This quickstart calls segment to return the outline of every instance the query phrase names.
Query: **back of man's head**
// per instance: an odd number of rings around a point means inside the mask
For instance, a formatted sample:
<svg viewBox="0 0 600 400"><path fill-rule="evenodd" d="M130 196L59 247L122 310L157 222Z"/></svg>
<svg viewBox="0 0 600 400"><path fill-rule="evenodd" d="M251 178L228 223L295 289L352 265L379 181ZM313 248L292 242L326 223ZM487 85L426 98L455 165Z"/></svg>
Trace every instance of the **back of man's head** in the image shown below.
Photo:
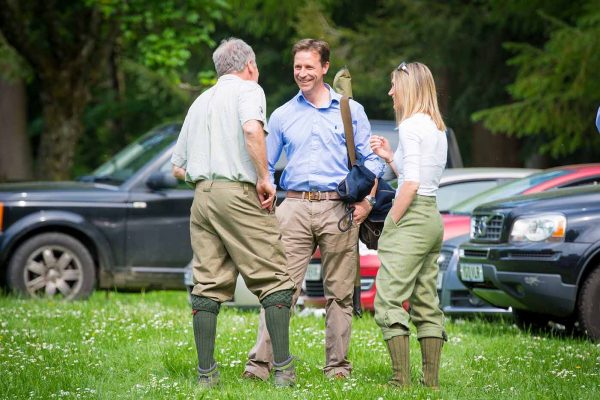
<svg viewBox="0 0 600 400"><path fill-rule="evenodd" d="M219 77L226 74L238 72L241 72L249 61L255 61L255 53L249 45L240 39L232 37L228 39L223 40L213 54L213 60L217 74Z"/></svg>

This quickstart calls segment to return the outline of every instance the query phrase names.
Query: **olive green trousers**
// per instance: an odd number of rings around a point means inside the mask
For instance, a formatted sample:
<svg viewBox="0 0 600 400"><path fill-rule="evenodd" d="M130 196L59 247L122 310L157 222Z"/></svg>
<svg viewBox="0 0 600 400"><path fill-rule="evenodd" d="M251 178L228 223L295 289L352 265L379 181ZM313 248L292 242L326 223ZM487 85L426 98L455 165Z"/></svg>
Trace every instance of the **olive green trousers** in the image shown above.
<svg viewBox="0 0 600 400"><path fill-rule="evenodd" d="M219 303L233 299L238 274L241 274L249 290L262 301L266 296L276 292L296 288L287 271L287 261L278 222L275 214L261 208L255 186L244 182L203 180L196 184L190 222L191 243L193 250L193 274L194 286L192 294L211 299Z"/></svg>
<svg viewBox="0 0 600 400"><path fill-rule="evenodd" d="M444 317L439 305L437 290L437 278L439 269L437 262L441 248L443 233L443 223L437 207L435 197L430 197L417 195L400 221L394 223L389 213L385 222L383 231L379 241L378 256L381 263L376 279L375 320L382 330L384 341L397 336L410 334L409 322L411 319L417 329L417 335L419 339L426 337L444 338ZM410 300L410 313L405 310L402 305L405 300Z"/></svg>

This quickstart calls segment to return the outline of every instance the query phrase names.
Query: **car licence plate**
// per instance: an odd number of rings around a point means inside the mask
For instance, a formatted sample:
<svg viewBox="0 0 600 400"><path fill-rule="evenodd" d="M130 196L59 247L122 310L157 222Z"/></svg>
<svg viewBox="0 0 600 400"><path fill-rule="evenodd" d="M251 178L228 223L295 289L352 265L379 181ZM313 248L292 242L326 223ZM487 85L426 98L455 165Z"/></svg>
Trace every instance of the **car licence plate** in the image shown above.
<svg viewBox="0 0 600 400"><path fill-rule="evenodd" d="M461 280L467 282L483 282L484 280L483 275L482 264L470 264L460 263L460 272Z"/></svg>
<svg viewBox="0 0 600 400"><path fill-rule="evenodd" d="M305 276L305 280L310 281L317 281L321 280L321 271L322 267L320 263L309 263L308 266Z"/></svg>

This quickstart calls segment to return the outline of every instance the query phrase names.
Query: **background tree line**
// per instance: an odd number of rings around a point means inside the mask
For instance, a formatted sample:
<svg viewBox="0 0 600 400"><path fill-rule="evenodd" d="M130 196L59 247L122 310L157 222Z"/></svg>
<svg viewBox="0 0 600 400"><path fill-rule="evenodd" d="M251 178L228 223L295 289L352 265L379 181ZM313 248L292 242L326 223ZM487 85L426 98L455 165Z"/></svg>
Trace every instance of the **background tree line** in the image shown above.
<svg viewBox="0 0 600 400"><path fill-rule="evenodd" d="M353 75L354 97L364 105L370 118L393 119L389 96L389 72L402 61L421 61L431 66L438 85L443 113L449 126L454 128L467 166L544 166L600 160L600 136L595 132L594 117L600 102L600 0L574 1L555 0L421 1L399 0L356 1L336 0L283 2L272 0L50 0L42 2L0 1L0 180L34 178L58 180L84 174L153 126L168 121L181 120L194 98L215 80L211 57L215 45L224 37L239 36L254 46L270 112L297 92L292 77L290 46L301 37L325 38L332 46L331 80L337 68L348 65Z"/></svg>

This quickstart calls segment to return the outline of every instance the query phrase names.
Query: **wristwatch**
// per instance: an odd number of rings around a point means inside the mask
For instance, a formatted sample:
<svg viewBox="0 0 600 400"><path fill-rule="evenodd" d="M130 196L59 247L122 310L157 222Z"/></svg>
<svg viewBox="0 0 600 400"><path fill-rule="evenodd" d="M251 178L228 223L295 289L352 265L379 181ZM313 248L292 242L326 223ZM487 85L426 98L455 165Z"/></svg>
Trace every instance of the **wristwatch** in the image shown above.
<svg viewBox="0 0 600 400"><path fill-rule="evenodd" d="M376 198L374 196L368 195L364 197L369 203L371 207L374 207L376 203Z"/></svg>

